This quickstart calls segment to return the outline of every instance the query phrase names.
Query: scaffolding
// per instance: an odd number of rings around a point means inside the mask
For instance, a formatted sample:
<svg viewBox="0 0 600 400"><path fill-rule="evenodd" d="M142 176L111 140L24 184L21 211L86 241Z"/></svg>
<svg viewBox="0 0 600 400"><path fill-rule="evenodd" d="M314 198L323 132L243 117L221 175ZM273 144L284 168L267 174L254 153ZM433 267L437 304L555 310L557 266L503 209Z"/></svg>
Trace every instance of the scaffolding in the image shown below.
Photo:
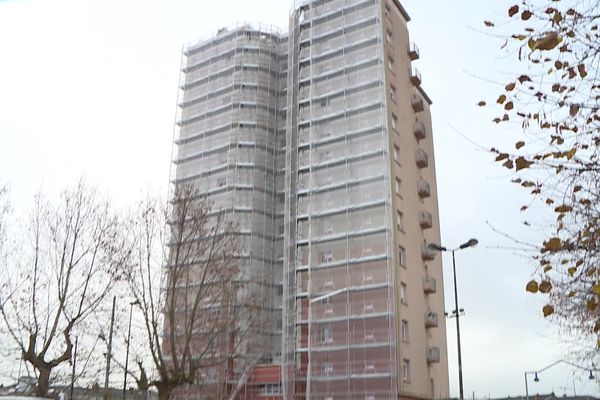
<svg viewBox="0 0 600 400"><path fill-rule="evenodd" d="M239 325L253 328L234 358L235 362L208 374L216 381L225 381L228 399L250 400L261 396L290 400L387 400L407 397L447 396L447 366L445 362L445 325L433 309L443 308L441 262L428 270L432 255L426 252L426 239L439 240L437 204L424 200L435 195L435 175L428 109L429 99L407 67L390 65L389 13L395 6L405 22L409 17L396 0L296 0L292 7L287 35L265 25L245 24L219 30L215 35L184 47L173 160L177 167L170 177L174 185L193 182L214 206L215 213L225 213L237 224L244 251L239 255L240 283L257 297L251 304L238 304L249 311ZM406 198L414 199L410 226L411 244L398 239L403 216L396 206L400 177L416 186ZM402 153L413 152L416 163L393 172L400 150L393 141L400 130L408 134ZM401 40L396 65L418 58L418 50ZM423 382L410 387L410 369L407 364L411 359ZM411 316L404 315L406 296L414 299ZM408 321L419 336L408 346ZM409 247L411 274L401 272L407 258L405 246ZM390 71L394 69L400 91L390 84ZM439 377L441 392L434 392L434 376ZM434 375L435 363L442 365ZM412 293L407 295L407 281Z"/></svg>
<svg viewBox="0 0 600 400"><path fill-rule="evenodd" d="M261 390L252 386L260 365L277 365L281 362L282 262L281 253L274 250L281 247L282 233L283 198L277 190L283 191L281 173L283 160L280 137L284 129L285 117L281 117L281 60L288 57L281 51L285 46L285 37L270 26L244 24L222 29L216 35L184 48L178 99L177 123L174 138L173 162L177 166L170 177L174 187L180 184L194 184L212 207L212 214L226 217L235 223L242 250L237 256L239 275L236 280L240 289L237 307L246 309L234 330L242 334L241 343L230 356L234 363L215 367L213 371L203 371L204 378L227 384L215 386L228 393L220 393L221 398L227 395L238 398L250 398ZM197 397L201 392L192 388L186 391L187 396Z"/></svg>
<svg viewBox="0 0 600 400"><path fill-rule="evenodd" d="M295 315L287 317L287 334L293 336L295 375L283 374L286 398L307 399L397 399L396 334L394 255L389 246L393 243L390 206L390 183L383 52L380 1L364 0L314 0L295 3L290 26L290 54L299 54L290 58L289 72L290 88L297 89L288 105L295 114L288 122L288 138L297 144L288 151L288 173L292 186L286 212L290 217L287 227L298 234L289 239L289 260L283 267L288 280L285 293L288 299L295 298ZM292 347L292 338L286 337L283 342ZM291 365L292 352L289 347L286 352Z"/></svg>

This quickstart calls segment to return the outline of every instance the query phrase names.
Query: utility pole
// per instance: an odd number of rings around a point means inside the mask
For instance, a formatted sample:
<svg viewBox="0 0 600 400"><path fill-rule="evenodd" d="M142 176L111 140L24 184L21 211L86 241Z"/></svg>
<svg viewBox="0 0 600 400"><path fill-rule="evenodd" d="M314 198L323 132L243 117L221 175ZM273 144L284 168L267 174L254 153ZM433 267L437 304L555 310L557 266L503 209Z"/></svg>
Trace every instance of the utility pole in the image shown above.
<svg viewBox="0 0 600 400"><path fill-rule="evenodd" d="M110 329L108 343L107 361L106 365L105 380L105 385L104 387L105 391L104 396L104 400L108 400L110 396L109 395L109 383L110 367L112 355L112 344L114 323L116 302L116 295L113 298L111 318Z"/></svg>
<svg viewBox="0 0 600 400"><path fill-rule="evenodd" d="M70 388L70 393L69 400L73 400L74 398L74 388L76 369L77 352L78 344L78 338L76 335L75 340L75 342L73 358L72 365L72 376Z"/></svg>

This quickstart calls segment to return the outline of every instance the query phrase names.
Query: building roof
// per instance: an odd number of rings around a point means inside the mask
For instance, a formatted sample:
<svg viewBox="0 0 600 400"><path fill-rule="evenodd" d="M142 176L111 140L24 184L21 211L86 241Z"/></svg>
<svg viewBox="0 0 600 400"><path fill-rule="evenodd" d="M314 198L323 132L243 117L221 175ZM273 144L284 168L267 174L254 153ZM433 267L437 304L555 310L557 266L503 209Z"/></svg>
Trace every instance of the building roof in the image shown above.
<svg viewBox="0 0 600 400"><path fill-rule="evenodd" d="M405 8L402 5L399 0L393 0L394 4L396 5L407 22L411 20L411 19Z"/></svg>

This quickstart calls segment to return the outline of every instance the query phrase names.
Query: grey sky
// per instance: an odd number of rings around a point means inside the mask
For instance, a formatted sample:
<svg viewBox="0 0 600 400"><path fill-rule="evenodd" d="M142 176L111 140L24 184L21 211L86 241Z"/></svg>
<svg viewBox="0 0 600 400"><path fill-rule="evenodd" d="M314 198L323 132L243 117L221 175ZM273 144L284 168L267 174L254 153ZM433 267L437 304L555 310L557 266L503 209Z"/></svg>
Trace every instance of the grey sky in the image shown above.
<svg viewBox="0 0 600 400"><path fill-rule="evenodd" d="M271 23L285 29L291 3L286 0L232 0L228 1L188 0L85 0L17 0L0 2L0 179L9 181L18 206L30 204L33 193L42 187L51 192L71 183L84 172L92 182L107 190L118 204L127 204L149 187L166 191L182 44L207 36L221 27L243 21ZM462 329L465 394L483 396L519 395L524 392L523 371L540 368L560 358L564 351L551 326L544 322L539 310L542 300L523 293L532 265L527 258L499 248L512 244L492 231L485 221L520 238L535 239L535 233L522 229L520 207L529 197L509 182L509 175L494 164L492 157L462 136L486 148L514 143L514 132L505 132L490 123L492 114L474 106L482 97L492 101L500 88L472 76L484 76L504 83L517 68L499 53L500 40L482 34L484 20L504 15L511 3L505 0L481 1L403 0L411 17L410 34L421 50L421 59L415 63L423 75L423 86L434 102L433 113L443 244L452 247L477 236L481 246L457 254L460 304L466 311ZM557 367L543 374L539 383L530 382L530 392L573 391L573 369ZM455 320L448 323L452 394L457 395ZM574 375L577 394L599 394L598 389L587 383L586 376ZM447 309L453 309L450 258L445 259Z"/></svg>

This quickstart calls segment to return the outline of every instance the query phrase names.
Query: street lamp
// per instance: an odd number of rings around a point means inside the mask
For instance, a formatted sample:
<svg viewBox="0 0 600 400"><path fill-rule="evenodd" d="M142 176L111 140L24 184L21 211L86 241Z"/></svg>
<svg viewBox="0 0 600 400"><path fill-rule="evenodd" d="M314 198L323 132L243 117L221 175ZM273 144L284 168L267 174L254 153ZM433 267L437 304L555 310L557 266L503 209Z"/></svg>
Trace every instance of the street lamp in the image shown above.
<svg viewBox="0 0 600 400"><path fill-rule="evenodd" d="M539 382L540 380L538 376L541 373L561 363L564 363L580 370L589 371L588 380L594 380L595 378L593 374L594 369L590 369L563 359L561 359L551 364L536 371L525 371L524 375L525 381L526 400L529 400L528 385L528 378L527 380L528 375L534 374L534 382ZM592 363L592 367L595 368L593 365Z"/></svg>
<svg viewBox="0 0 600 400"><path fill-rule="evenodd" d="M477 239L473 238L454 249L449 249L438 244L430 243L427 247L428 249L436 251L444 252L448 251L452 253L453 272L454 288L455 311L456 315L457 346L458 350L458 365L459 387L460 399L464 400L463 387L462 364L461 344L460 335L460 313L458 304L457 285L456 273L455 252L457 251L476 246L478 243Z"/></svg>
<svg viewBox="0 0 600 400"><path fill-rule="evenodd" d="M125 400L126 395L127 381L128 367L128 363L130 344L131 331L132 317L132 310L134 305L138 305L141 303L137 300L133 302L130 302L130 309L129 320L128 331L126 351L126 358L125 362L124 375L123 394L122 399Z"/></svg>

